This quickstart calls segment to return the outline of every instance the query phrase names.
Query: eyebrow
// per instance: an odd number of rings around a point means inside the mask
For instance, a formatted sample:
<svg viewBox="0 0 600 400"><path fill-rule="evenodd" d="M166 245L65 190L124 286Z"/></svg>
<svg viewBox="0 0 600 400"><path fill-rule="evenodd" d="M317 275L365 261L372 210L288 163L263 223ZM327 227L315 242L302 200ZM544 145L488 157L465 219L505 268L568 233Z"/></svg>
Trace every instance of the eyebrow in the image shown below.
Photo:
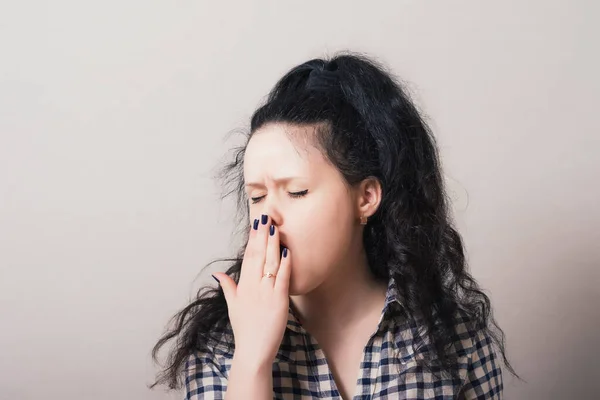
<svg viewBox="0 0 600 400"><path fill-rule="evenodd" d="M273 179L269 179L279 185L286 183L293 180L306 179L302 177L289 176L291 177L281 177ZM245 184L245 187L257 187L261 188L265 186L263 183L255 182L249 182Z"/></svg>

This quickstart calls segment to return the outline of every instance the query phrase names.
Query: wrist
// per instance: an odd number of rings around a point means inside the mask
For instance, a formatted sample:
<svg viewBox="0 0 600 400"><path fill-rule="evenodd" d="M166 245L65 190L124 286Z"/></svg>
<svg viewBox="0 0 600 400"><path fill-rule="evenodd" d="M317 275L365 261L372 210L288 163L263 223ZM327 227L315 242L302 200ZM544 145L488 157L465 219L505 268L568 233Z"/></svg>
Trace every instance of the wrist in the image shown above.
<svg viewBox="0 0 600 400"><path fill-rule="evenodd" d="M236 350L233 357L232 364L232 369L235 365L236 369L242 370L249 373L259 374L272 371L272 366L273 360L264 359Z"/></svg>

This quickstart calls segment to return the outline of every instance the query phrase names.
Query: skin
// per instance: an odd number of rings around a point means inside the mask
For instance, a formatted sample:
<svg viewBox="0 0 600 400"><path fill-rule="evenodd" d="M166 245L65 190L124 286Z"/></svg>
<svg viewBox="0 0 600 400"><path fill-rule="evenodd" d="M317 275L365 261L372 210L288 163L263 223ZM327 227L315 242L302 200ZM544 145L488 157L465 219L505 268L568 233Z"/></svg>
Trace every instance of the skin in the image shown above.
<svg viewBox="0 0 600 400"><path fill-rule="evenodd" d="M350 188L340 173L312 143L313 133L312 128L270 123L255 133L247 146L244 162L244 178L250 205L250 235L238 287L226 274L215 274L221 283L227 301L236 347L227 393L233 399L253 394L252 398L272 398L271 366L284 333L290 304L294 309L303 326L319 342L325 353L340 392L346 399L353 394L364 347L376 327L385 299L386 283L376 281L370 272L362 241L363 229L359 217L373 215L381 202L381 186L376 179L370 178ZM286 258L280 258L279 247L281 241L289 250ZM255 219L261 220L263 215L267 216L266 224L259 223L255 231L252 226ZM265 272L276 273L276 278L262 277ZM270 224L274 234L270 235Z"/></svg>

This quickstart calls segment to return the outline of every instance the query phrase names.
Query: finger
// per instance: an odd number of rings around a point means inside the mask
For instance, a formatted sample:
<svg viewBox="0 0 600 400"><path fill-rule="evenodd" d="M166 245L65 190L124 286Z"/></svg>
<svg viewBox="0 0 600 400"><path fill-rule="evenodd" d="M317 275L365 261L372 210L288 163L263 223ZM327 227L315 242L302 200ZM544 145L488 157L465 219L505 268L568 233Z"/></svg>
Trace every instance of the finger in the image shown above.
<svg viewBox="0 0 600 400"><path fill-rule="evenodd" d="M285 248L282 253L281 260L277 276L275 280L275 290L287 296L289 293L289 288L291 272L292 265L291 264L291 254L289 249Z"/></svg>
<svg viewBox="0 0 600 400"><path fill-rule="evenodd" d="M237 286L234 280L225 273L214 273L213 276L218 282L220 286L223 291L226 301L229 307L231 301L235 298L237 291Z"/></svg>
<svg viewBox="0 0 600 400"><path fill-rule="evenodd" d="M255 257L254 252L256 248L255 243L256 238L260 222L260 215L259 218L251 221L248 237L248 242L246 243L246 247L244 251L241 269L239 283L243 282L247 280L247 276L252 276L249 265Z"/></svg>
<svg viewBox="0 0 600 400"><path fill-rule="evenodd" d="M266 247L268 239L268 224L270 219L267 215L263 214L260 219L257 228L253 234L249 241L247 251L249 252L248 257L244 256L244 263L246 264L241 267L246 269L247 274L246 275L249 281L259 282L262 277L263 273L266 255Z"/></svg>
<svg viewBox="0 0 600 400"><path fill-rule="evenodd" d="M270 273L276 275L278 272L280 262L279 245L279 233L278 228L271 224L269 227L269 235L267 243L265 263L264 267L263 274ZM264 277L263 280L270 281L270 285L273 285L274 278L268 278Z"/></svg>

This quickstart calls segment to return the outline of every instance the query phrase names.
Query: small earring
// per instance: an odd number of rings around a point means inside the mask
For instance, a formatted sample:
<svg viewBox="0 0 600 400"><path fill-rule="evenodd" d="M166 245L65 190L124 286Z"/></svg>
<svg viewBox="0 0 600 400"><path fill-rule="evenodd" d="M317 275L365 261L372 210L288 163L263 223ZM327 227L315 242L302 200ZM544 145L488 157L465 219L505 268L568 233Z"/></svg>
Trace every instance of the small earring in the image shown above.
<svg viewBox="0 0 600 400"><path fill-rule="evenodd" d="M368 218L365 216L361 216L360 219L360 224L363 225L367 225Z"/></svg>

